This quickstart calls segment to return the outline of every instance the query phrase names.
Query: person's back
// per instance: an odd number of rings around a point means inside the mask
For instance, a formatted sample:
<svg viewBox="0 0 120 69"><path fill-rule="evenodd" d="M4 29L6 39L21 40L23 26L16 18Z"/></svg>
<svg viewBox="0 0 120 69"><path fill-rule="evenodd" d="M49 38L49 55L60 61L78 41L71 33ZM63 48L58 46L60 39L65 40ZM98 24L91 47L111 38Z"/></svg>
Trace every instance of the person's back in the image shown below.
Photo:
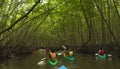
<svg viewBox="0 0 120 69"><path fill-rule="evenodd" d="M68 51L66 50L64 50L63 55L64 57L68 56Z"/></svg>
<svg viewBox="0 0 120 69"><path fill-rule="evenodd" d="M102 55L104 55L104 49L100 49L102 50L99 50L99 54Z"/></svg>
<svg viewBox="0 0 120 69"><path fill-rule="evenodd" d="M51 56L52 59L55 59L56 57L56 53L52 53Z"/></svg>
<svg viewBox="0 0 120 69"><path fill-rule="evenodd" d="M55 59L56 57L56 53L54 51L50 53L51 57L51 59Z"/></svg>
<svg viewBox="0 0 120 69"><path fill-rule="evenodd" d="M71 51L73 50L69 51L69 56L73 56L73 51Z"/></svg>

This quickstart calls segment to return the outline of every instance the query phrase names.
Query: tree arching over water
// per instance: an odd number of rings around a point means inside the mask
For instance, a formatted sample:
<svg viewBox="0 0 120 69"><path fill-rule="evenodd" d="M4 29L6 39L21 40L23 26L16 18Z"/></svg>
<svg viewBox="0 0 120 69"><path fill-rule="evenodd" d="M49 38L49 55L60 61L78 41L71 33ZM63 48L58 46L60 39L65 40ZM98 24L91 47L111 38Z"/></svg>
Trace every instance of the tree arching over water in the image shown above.
<svg viewBox="0 0 120 69"><path fill-rule="evenodd" d="M15 46L24 43L25 46L32 46L30 45L37 46L59 46L64 45L75 46L94 45L99 44L104 45L113 43L119 46L120 35L119 30L120 15L119 11L120 7L120 1L118 0L104 0L100 1L94 0L4 0L0 1L0 45L3 46Z"/></svg>

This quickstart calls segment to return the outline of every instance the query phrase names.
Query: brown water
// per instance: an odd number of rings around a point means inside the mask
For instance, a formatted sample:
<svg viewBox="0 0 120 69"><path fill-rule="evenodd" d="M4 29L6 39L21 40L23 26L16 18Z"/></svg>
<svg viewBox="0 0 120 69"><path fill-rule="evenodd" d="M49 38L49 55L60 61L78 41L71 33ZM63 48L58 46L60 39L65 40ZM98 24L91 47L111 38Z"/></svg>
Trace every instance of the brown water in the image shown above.
<svg viewBox="0 0 120 69"><path fill-rule="evenodd" d="M57 56L57 57L59 61L58 65L54 66L51 66L47 64L43 65L37 65L38 62L43 58L44 58L44 54L40 53L41 52L37 52L33 54L28 56L16 58L11 59L6 61L0 65L0 69L57 69L62 65L66 66L68 69L120 69L120 59L116 58L117 57L110 59L112 58L110 58L106 60L97 60L94 55L83 55L79 54L75 55L76 58L74 62L65 60L62 56Z"/></svg>

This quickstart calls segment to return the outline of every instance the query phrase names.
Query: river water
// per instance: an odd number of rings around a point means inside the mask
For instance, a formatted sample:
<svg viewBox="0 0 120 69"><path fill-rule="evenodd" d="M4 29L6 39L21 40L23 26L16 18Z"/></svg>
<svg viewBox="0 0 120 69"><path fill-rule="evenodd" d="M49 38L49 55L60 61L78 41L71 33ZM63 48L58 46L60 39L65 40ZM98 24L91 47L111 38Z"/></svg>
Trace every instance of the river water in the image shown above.
<svg viewBox="0 0 120 69"><path fill-rule="evenodd" d="M63 56L57 56L59 62L58 65L54 66L51 66L46 63L47 64L41 65L36 64L40 61L41 61L42 58L44 58L44 54L40 52L36 52L28 56L20 57L13 58L6 61L1 64L0 65L0 69L57 69L61 66L63 65L67 67L69 69L120 69L120 59L116 58L118 57L113 57L109 58L106 60L101 60L95 59L97 58L93 55L88 55L76 54L75 57L76 58L75 61L68 61L63 58Z"/></svg>

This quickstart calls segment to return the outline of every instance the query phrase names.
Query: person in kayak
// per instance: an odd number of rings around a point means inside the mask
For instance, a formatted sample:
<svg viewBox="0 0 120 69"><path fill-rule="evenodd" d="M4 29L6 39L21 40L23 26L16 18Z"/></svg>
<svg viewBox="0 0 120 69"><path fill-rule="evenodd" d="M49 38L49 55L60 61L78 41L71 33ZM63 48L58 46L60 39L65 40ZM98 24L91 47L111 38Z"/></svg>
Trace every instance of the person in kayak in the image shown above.
<svg viewBox="0 0 120 69"><path fill-rule="evenodd" d="M50 58L51 57L50 53L51 51L49 48L45 48L45 50L46 54L45 54L47 58Z"/></svg>
<svg viewBox="0 0 120 69"><path fill-rule="evenodd" d="M98 54L103 55L105 54L104 49L100 49L98 52Z"/></svg>
<svg viewBox="0 0 120 69"><path fill-rule="evenodd" d="M69 52L69 56L72 57L73 55L73 51L70 47Z"/></svg>
<svg viewBox="0 0 120 69"><path fill-rule="evenodd" d="M56 58L56 52L54 50L50 52L50 58L51 60L55 60Z"/></svg>
<svg viewBox="0 0 120 69"><path fill-rule="evenodd" d="M64 55L64 57L69 56L69 50L68 49L64 49L63 57Z"/></svg>
<svg viewBox="0 0 120 69"><path fill-rule="evenodd" d="M62 46L63 50L63 55L64 57L68 56L68 51L66 46L64 45Z"/></svg>

